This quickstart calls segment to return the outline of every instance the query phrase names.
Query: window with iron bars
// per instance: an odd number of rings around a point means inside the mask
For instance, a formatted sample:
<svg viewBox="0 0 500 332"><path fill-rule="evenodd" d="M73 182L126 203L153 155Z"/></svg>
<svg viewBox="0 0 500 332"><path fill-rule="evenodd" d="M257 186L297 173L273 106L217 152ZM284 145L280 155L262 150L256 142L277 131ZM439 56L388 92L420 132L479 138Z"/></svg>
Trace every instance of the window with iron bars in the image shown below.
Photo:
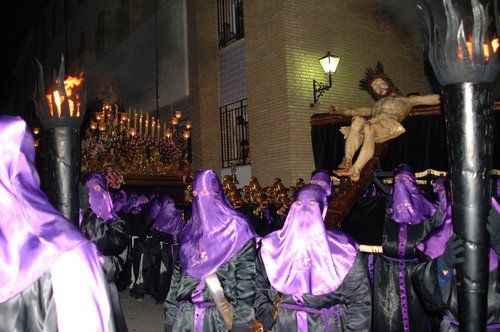
<svg viewBox="0 0 500 332"><path fill-rule="evenodd" d="M223 48L235 41L244 37L243 12L243 0L218 0L218 21L219 43L219 49Z"/></svg>
<svg viewBox="0 0 500 332"><path fill-rule="evenodd" d="M247 99L244 99L237 102L221 107L220 110L221 142L222 167L224 168L234 166L250 164L250 148L248 134L248 124Z"/></svg>

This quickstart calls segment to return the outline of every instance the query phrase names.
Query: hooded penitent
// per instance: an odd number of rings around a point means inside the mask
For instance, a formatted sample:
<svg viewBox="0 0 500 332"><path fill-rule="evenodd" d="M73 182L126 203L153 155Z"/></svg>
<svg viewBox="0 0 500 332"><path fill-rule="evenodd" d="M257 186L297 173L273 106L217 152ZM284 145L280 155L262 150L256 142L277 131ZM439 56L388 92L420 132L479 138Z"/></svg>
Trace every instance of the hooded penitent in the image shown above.
<svg viewBox="0 0 500 332"><path fill-rule="evenodd" d="M114 210L116 214L120 213L126 204L128 199L126 191L122 189L121 188L118 192L114 192L112 196Z"/></svg>
<svg viewBox="0 0 500 332"><path fill-rule="evenodd" d="M352 266L357 252L357 243L343 233L325 230L324 219L327 208L327 203L324 191L320 186L308 184L301 188L297 193L296 198L291 206L283 228L270 234L263 238L260 252L271 285L280 292L287 295L306 294L321 295L335 291L341 284Z"/></svg>
<svg viewBox="0 0 500 332"><path fill-rule="evenodd" d="M424 253L424 254L432 259L436 258L443 254L446 247L446 243L453 232L453 228L451 214L451 205L449 201L449 193L446 184L446 178L438 178L433 181L433 190L436 194L438 198L439 206L442 216L440 224L430 233L427 236L422 242L417 245L417 248Z"/></svg>
<svg viewBox="0 0 500 332"><path fill-rule="evenodd" d="M327 197L331 195L332 189L332 184L330 176L328 171L323 169L312 171L310 183L318 185L322 187L325 191L327 195Z"/></svg>
<svg viewBox="0 0 500 332"><path fill-rule="evenodd" d="M392 219L396 222L402 224L418 224L425 220L426 220L433 216L436 209L436 206L423 196L418 187L414 172L407 164L401 164L394 170L394 180L392 200L391 211Z"/></svg>
<svg viewBox="0 0 500 332"><path fill-rule="evenodd" d="M152 227L157 230L161 232L174 235L178 235L182 230L185 224L185 223L182 219L182 211L176 208L174 200L170 197L165 195L159 198L159 203L158 210L155 217L155 221Z"/></svg>
<svg viewBox="0 0 500 332"><path fill-rule="evenodd" d="M109 193L105 175L101 173L97 172L92 172L85 178L84 183L88 190L88 198L90 206L92 210L97 216L105 221L111 221L118 220L119 218L114 210L112 199L110 193Z"/></svg>
<svg viewBox="0 0 500 332"><path fill-rule="evenodd" d="M193 191L192 214L182 234L180 252L180 260L182 269L191 277L199 278L204 277L214 272L231 258L251 239L255 236L249 225L248 221L244 215L233 207L225 195L219 180L214 170L197 170L193 178Z"/></svg>
<svg viewBox="0 0 500 332"><path fill-rule="evenodd" d="M0 116L0 209L2 216L0 223L0 303L4 302L25 289L42 276L63 253L88 242L79 231L50 204L46 196L40 189L39 179L35 166L35 151L33 138L24 121L20 117Z"/></svg>
<svg viewBox="0 0 500 332"><path fill-rule="evenodd" d="M131 192L128 196L126 202L122 208L123 213L138 215L137 214L141 213L142 210L145 205L149 203L149 198L144 195L143 194L139 195L135 192Z"/></svg>

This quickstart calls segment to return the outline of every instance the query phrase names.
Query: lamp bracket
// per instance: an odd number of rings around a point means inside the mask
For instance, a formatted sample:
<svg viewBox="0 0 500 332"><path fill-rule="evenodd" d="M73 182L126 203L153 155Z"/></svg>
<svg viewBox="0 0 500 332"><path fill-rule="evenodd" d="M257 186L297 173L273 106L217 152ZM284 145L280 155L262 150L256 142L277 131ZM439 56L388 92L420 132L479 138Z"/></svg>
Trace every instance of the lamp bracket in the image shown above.
<svg viewBox="0 0 500 332"><path fill-rule="evenodd" d="M310 105L310 107L312 107L316 106L317 103L323 94L331 88L331 82L329 85L325 84L322 83L315 80L313 80L313 90L314 100Z"/></svg>

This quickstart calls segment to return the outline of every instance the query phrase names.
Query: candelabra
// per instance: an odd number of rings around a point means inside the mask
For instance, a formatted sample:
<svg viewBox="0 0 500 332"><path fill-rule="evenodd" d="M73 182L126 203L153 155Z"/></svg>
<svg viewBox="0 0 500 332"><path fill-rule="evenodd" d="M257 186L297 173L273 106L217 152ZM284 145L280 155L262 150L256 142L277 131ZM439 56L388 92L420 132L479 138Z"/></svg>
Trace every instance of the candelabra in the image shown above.
<svg viewBox="0 0 500 332"><path fill-rule="evenodd" d="M186 159L187 143L191 134L191 124L189 120L181 121L182 111L176 111L174 116L167 122L162 123L160 119L140 110L129 108L127 112L122 112L117 104L104 103L99 111L93 114L82 141L82 172L88 172L111 167L121 174L127 176L188 176L190 171L189 163Z"/></svg>

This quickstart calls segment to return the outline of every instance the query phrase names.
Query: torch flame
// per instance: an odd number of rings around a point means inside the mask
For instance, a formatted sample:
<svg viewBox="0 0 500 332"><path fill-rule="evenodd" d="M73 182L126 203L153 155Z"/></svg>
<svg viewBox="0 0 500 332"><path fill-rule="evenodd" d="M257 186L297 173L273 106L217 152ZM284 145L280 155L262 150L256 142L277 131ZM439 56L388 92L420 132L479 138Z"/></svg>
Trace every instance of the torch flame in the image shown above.
<svg viewBox="0 0 500 332"><path fill-rule="evenodd" d="M76 88L82 85L84 80L82 72L78 77L68 76L64 82L64 86L66 94L68 98L69 110L69 117L75 117L73 116L80 117L80 96L77 92L73 101L72 97ZM54 116L53 102L55 103L57 110L57 116L61 118L62 112L62 106L65 97L61 95L59 91L56 89L50 94L46 95L48 102L51 116Z"/></svg>
<svg viewBox="0 0 500 332"><path fill-rule="evenodd" d="M492 40L491 45L493 52L496 53L500 45L499 39L497 38L496 38ZM488 61L490 56L488 44L483 44L483 50L484 56L486 61ZM467 40L466 45L468 52L470 58L472 58L472 42ZM460 60L463 60L463 56L461 52L460 48L458 48L458 56Z"/></svg>

